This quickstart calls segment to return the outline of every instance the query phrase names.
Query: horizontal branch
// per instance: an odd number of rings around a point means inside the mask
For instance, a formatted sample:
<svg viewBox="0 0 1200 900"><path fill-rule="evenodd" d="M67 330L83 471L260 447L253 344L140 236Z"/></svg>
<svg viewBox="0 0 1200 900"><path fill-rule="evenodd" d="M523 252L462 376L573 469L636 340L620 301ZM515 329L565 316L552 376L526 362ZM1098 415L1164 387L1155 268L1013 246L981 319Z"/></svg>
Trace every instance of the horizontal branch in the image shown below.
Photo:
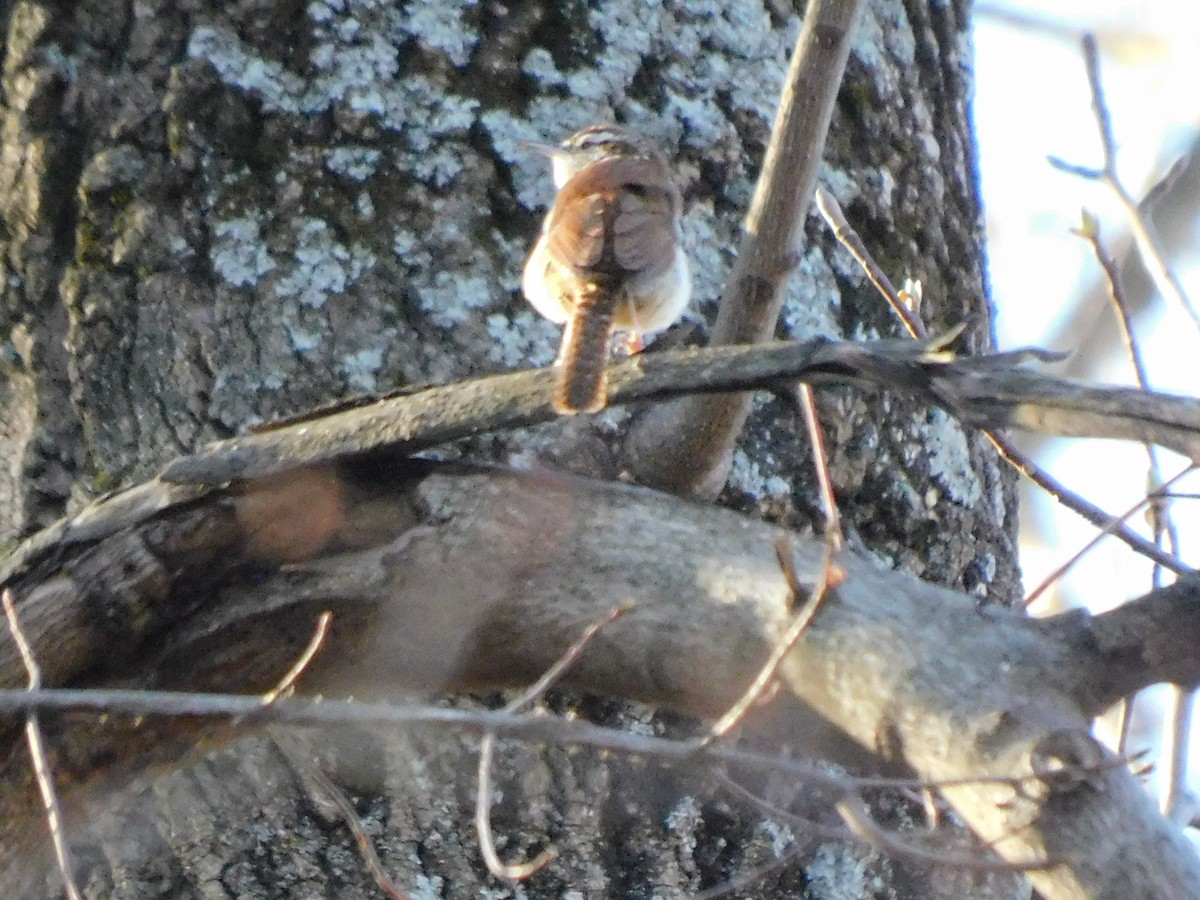
<svg viewBox="0 0 1200 900"><path fill-rule="evenodd" d="M818 340L654 354L632 358L609 368L609 402L614 405L693 394L771 389L782 380L866 384L919 397L940 405L970 424L990 428L1013 427L1061 436L1116 438L1158 444L1200 461L1200 400L1118 387L1091 386L1030 371L1018 365L1032 358L1053 356L1031 351L955 360L941 350L913 342L852 343ZM220 442L168 464L161 476L170 482L211 485L261 476L296 466L382 449L416 452L463 437L549 421L556 416L551 404L554 371L537 369L433 387Z"/></svg>

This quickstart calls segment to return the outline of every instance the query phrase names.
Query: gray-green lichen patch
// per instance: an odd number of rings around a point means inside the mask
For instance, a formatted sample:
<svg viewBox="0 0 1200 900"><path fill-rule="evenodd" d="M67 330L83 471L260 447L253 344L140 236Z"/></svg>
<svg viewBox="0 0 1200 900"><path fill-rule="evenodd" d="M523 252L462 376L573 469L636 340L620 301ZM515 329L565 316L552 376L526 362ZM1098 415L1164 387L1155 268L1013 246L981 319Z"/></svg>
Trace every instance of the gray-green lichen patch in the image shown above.
<svg viewBox="0 0 1200 900"><path fill-rule="evenodd" d="M895 897L876 870L883 861L874 851L865 851L852 844L838 844L826 843L819 847L807 870L809 894L814 900L879 900Z"/></svg>
<svg viewBox="0 0 1200 900"><path fill-rule="evenodd" d="M275 263L261 237L259 215L244 215L218 223L214 230L214 238L210 252L210 261L215 272L229 285L250 287L257 284L260 278L275 269Z"/></svg>
<svg viewBox="0 0 1200 900"><path fill-rule="evenodd" d="M767 835L770 842L770 847L775 858L780 858L797 843L796 835L790 827L778 823L772 820L768 819L759 823L758 828Z"/></svg>
<svg viewBox="0 0 1200 900"><path fill-rule="evenodd" d="M786 294L782 317L788 334L795 339L806 339L818 336L839 337L841 329L836 319L841 300L840 290L826 255L820 248L811 247L798 259L796 270L792 276L793 288Z"/></svg>
<svg viewBox="0 0 1200 900"><path fill-rule="evenodd" d="M363 244L346 245L336 239L328 223L313 217L301 220L292 244L278 263L263 240L262 229L265 212L252 212L216 223L209 259L216 274L233 287L252 287L276 270L281 273L264 286L281 298L294 299L304 305L319 309L331 295L342 294L376 263L375 255Z"/></svg>
<svg viewBox="0 0 1200 900"><path fill-rule="evenodd" d="M924 445L928 448L928 464L931 475L955 503L967 508L974 508L982 498L983 488L973 466L966 436L959 424L941 409L933 408L930 412L922 436Z"/></svg>
<svg viewBox="0 0 1200 900"><path fill-rule="evenodd" d="M689 856L695 854L697 843L696 831L702 823L701 807L696 798L690 795L684 795L669 812L664 822L664 826L677 837L681 850Z"/></svg>
<svg viewBox="0 0 1200 900"><path fill-rule="evenodd" d="M257 96L266 110L287 113L297 113L304 111L305 81L301 76L288 71L279 63L254 53L233 32L201 25L192 32L187 49L189 57L204 59L211 64L220 78L227 84L238 87Z"/></svg>
<svg viewBox="0 0 1200 900"><path fill-rule="evenodd" d="M548 365L554 360L555 354L554 348L559 338L559 328L530 310L523 310L510 316L499 313L490 314L486 320L487 333L494 341L488 355L506 369Z"/></svg>
<svg viewBox="0 0 1200 900"><path fill-rule="evenodd" d="M301 222L295 241L292 266L274 284L275 293L282 298L295 298L299 303L319 309L331 295L341 294L367 270L375 264L374 254L363 245L357 243L348 247L336 239L328 223L317 219L308 219Z"/></svg>
<svg viewBox="0 0 1200 900"><path fill-rule="evenodd" d="M386 348L382 346L364 348L343 357L342 362L342 369L346 373L348 383L353 389L363 391L376 391L380 387L376 376L383 365Z"/></svg>
<svg viewBox="0 0 1200 900"><path fill-rule="evenodd" d="M742 449L736 449L734 453L733 462L728 481L729 486L757 500L778 500L791 496L792 484L778 472L778 465L774 457L752 458Z"/></svg>
<svg viewBox="0 0 1200 900"><path fill-rule="evenodd" d="M382 151L374 147L349 145L331 148L326 154L326 166L331 173L356 181L365 181L376 173L382 157Z"/></svg>
<svg viewBox="0 0 1200 900"><path fill-rule="evenodd" d="M857 61L873 71L882 73L899 65L902 69L910 69L915 62L916 48L914 34L907 22L908 14L900 0L885 0L885 2L871 4L868 12L860 17L851 47L851 52Z"/></svg>
<svg viewBox="0 0 1200 900"><path fill-rule="evenodd" d="M443 53L453 65L462 66L467 64L471 52L478 42L478 36L468 25L465 13L477 6L476 0L441 0L435 3L409 3L401 27L431 49Z"/></svg>

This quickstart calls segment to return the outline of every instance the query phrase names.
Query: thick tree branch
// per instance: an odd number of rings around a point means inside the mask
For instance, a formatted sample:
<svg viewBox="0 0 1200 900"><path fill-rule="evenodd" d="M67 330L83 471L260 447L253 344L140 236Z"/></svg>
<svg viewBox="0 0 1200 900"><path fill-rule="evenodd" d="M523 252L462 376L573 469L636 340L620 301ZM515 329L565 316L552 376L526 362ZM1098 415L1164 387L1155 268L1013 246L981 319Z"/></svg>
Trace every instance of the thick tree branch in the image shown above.
<svg viewBox="0 0 1200 900"><path fill-rule="evenodd" d="M1194 572L1174 584L1157 590L1105 613L1094 616L1076 611L1037 622L1043 632L1072 649L1066 660L1075 670L1063 674L1075 686L1073 695L1088 715L1098 715L1119 700L1153 684L1166 682L1187 688L1200 686L1200 656L1196 649L1200 644L1200 575Z"/></svg>
<svg viewBox="0 0 1200 900"><path fill-rule="evenodd" d="M172 506L169 486L157 481L89 512L87 542L66 527L25 555L9 580L32 643L52 685L106 685L259 692L274 683L309 639L319 611L332 610L334 624L326 645L301 680L300 689L367 698L414 690L452 691L532 682L577 638L580 628L632 597L636 608L594 638L565 679L577 689L648 701L705 716L719 715L744 691L792 617L789 582L775 557L775 543L788 535L771 525L642 490L570 478L410 462L377 456L247 482ZM1120 695L1128 686L1094 689L1115 656L1146 661L1142 678L1194 678L1183 648L1196 645L1196 616L1163 617L1185 604L1182 595L1155 594L1128 607L1127 625L1104 617L1087 633L1074 615L1042 624L843 554L836 562L846 575L779 669L791 743L812 754L851 763L864 751L927 780L1022 778L1063 767L1094 772L1024 785L962 782L943 791L959 813L1005 860L1062 859L1062 866L1029 875L1045 897L1181 897L1200 882L1200 862L1122 767L1103 767L1108 756L1088 735L1089 719L1106 694ZM131 730L45 716L55 766L70 786L62 797L69 826L86 815L87 803L137 760L172 765L194 744L231 735L190 720L146 721ZM0 848L18 855L37 839L35 790L11 734L0 801ZM824 562L824 547L795 543L796 580L815 585ZM20 662L0 644L0 685L21 685ZM1099 636L1120 632L1120 649ZM1136 619L1140 607L1161 612Z"/></svg>

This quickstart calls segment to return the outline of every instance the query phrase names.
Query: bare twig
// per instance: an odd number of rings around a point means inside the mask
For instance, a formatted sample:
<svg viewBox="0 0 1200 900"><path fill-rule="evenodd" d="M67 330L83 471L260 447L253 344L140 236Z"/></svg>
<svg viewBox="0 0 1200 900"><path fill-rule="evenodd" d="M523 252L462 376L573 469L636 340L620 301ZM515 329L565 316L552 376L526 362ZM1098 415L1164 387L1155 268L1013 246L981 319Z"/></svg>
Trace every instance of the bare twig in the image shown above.
<svg viewBox="0 0 1200 900"><path fill-rule="evenodd" d="M1159 807L1163 814L1182 826L1188 824L1193 817L1196 804L1186 785L1194 691L1172 686L1163 730L1162 769L1166 785L1160 798Z"/></svg>
<svg viewBox="0 0 1200 900"><path fill-rule="evenodd" d="M1133 332L1132 318L1124 294L1116 264L1103 245L1101 238L1099 220L1085 208L1082 214L1082 226L1074 231L1076 235L1087 241L1104 275L1109 294L1109 298L1121 330L1122 338L1126 351L1134 370L1138 384L1146 390L1150 387L1146 365Z"/></svg>
<svg viewBox="0 0 1200 900"><path fill-rule="evenodd" d="M1043 859L1022 861L988 860L977 854L960 854L917 846L882 827L871 818L869 811L857 790L850 790L834 805L851 836L870 846L895 856L923 862L982 871L1029 871L1048 868L1059 863ZM762 813L795 827L830 832L826 828L782 808L748 790L732 779L726 778L721 781L724 787L754 806ZM847 835L834 832L836 837L844 839Z"/></svg>
<svg viewBox="0 0 1200 900"><path fill-rule="evenodd" d="M804 218L809 206L836 96L849 54L850 41L863 3L859 0L810 0L793 53L763 165L747 217L736 263L725 288L711 340L714 345L762 342L772 335L782 307L787 278L796 263ZM631 429L626 445L626 465L641 482L681 493L717 493L725 481L733 445L749 411L749 396L733 396L718 398L689 398L648 411Z"/></svg>
<svg viewBox="0 0 1200 900"><path fill-rule="evenodd" d="M816 205L835 237L850 253L879 292L886 300L911 337L922 340L929 336L921 317L907 304L893 285L887 275L870 254L861 238L850 225L837 201L828 191L818 187L816 191Z"/></svg>
<svg viewBox="0 0 1200 900"><path fill-rule="evenodd" d="M313 801L342 820L352 834L364 864L381 891L392 900L408 900L408 895L395 885L387 873L355 808L345 794L298 745L294 739L277 726L271 724L267 730L272 740L304 784ZM332 618L332 612L325 611L320 614L312 637L297 659L275 686L260 697L263 706L267 707L292 694L296 682L315 656L326 639Z"/></svg>
<svg viewBox="0 0 1200 900"><path fill-rule="evenodd" d="M812 761L762 753L717 743L698 749L695 741L667 739L594 725L588 722L509 712L303 698L282 698L265 710L258 696L119 689L89 690L40 688L32 690L0 690L0 715L53 710L89 710L129 716L199 716L235 719L255 712L257 722L325 728L330 726L377 725L397 727L434 726L479 736L489 733L531 743L592 747L625 755L653 757L667 762L694 763L697 758L708 758L747 770L779 773L822 790L843 791L851 781L856 788L944 789L973 785L1003 785L1017 787L1042 781L1042 775L1035 773L1015 777L983 775L929 781L907 778L841 776ZM1113 767L1127 764L1127 759L1110 760Z"/></svg>
<svg viewBox="0 0 1200 900"><path fill-rule="evenodd" d="M589 643L604 629L634 609L636 605L632 599L614 608L608 616L588 625L579 637L537 681L506 705L505 710L512 712L516 712L538 701L578 660Z"/></svg>
<svg viewBox="0 0 1200 900"><path fill-rule="evenodd" d="M265 707L274 703L282 696L291 695L296 682L318 652L327 635L332 616L331 611L324 611L319 616L314 633L305 649L276 685L261 696L261 702Z"/></svg>
<svg viewBox="0 0 1200 900"><path fill-rule="evenodd" d="M1178 560L1124 525L1124 520L1112 516L1055 480L1027 456L1002 432L984 428L983 432L1002 457L1020 473L1059 502L1093 524L1116 536L1137 552L1152 559L1156 564L1177 572L1184 570ZM885 299L911 336L916 337L926 334L926 329L917 312L910 307L896 290L848 221L832 196L818 191L818 206L835 236L850 252Z"/></svg>
<svg viewBox="0 0 1200 900"><path fill-rule="evenodd" d="M1059 503L1093 525L1101 529L1103 534L1111 534L1139 554L1148 558L1156 564L1176 573L1182 573L1190 570L1181 561L1126 526L1124 517L1114 516L1064 486L1038 466L1005 435L999 432L987 432L988 436L1003 458L1021 474Z"/></svg>
<svg viewBox="0 0 1200 900"><path fill-rule="evenodd" d="M942 817L942 813L938 803L938 798L936 794L933 790L926 788L919 791L920 800L926 819L926 828L931 831L935 830L939 827Z"/></svg>
<svg viewBox="0 0 1200 900"><path fill-rule="evenodd" d="M488 730L481 739L476 799L475 822L481 853L492 876L513 881L524 880L554 859L554 848L545 848L530 861L519 863L505 863L499 856L494 842L490 813L492 799L490 775L496 740L495 732ZM606 618L590 624L581 635L537 681L505 706L505 712L515 713L539 700L576 662L586 647L603 628L615 621L633 608L633 602L629 601L613 610Z"/></svg>
<svg viewBox="0 0 1200 900"><path fill-rule="evenodd" d="M874 384L939 404L968 424L991 428L1016 427L1048 434L1148 441L1200 460L1200 400L1118 387L1085 385L1021 368L1032 360L1055 360L1057 355L1031 349L955 359L940 346L913 342L838 342L816 339L756 346L662 353L609 366L609 405L687 394L774 390L781 380ZM543 368L430 388L408 396L392 397L312 421L222 441L168 464L160 477L166 483L215 486L379 450L412 453L465 436L548 421L555 416L550 401L555 371ZM1157 550L1172 572L1188 568Z"/></svg>
<svg viewBox="0 0 1200 900"><path fill-rule="evenodd" d="M1132 319L1116 265L1101 242L1099 221L1085 209L1081 228L1076 233L1088 242L1103 272L1108 287L1109 297L1122 333L1122 338L1139 386L1146 391L1151 389L1146 366L1134 334ZM1155 546L1161 546L1164 535L1169 539L1171 552L1179 555L1179 535L1169 511L1169 500L1156 490L1163 484L1162 468L1157 450L1152 444L1146 444L1149 466L1149 477L1153 486L1149 496L1155 498L1150 504L1148 510ZM1153 572L1153 587L1162 585L1162 567L1156 562Z"/></svg>
<svg viewBox="0 0 1200 900"><path fill-rule="evenodd" d="M1024 602L1025 607L1029 608L1048 588L1056 582L1079 560L1107 535L1115 533L1115 525L1110 525L1100 531L1064 563L1044 578L1033 591L1028 594ZM1140 510L1154 502L1156 491L1144 497L1112 521L1118 525L1128 520ZM1189 465L1162 485L1161 490L1165 490L1181 479L1197 470L1197 465Z"/></svg>
<svg viewBox="0 0 1200 900"><path fill-rule="evenodd" d="M1098 44L1094 34L1086 33L1082 39L1082 46L1095 115L1102 145L1103 167L1098 169L1071 164L1052 156L1048 160L1055 168L1086 179L1100 182L1109 187L1118 200L1129 222L1132 234L1142 260L1153 282L1165 299L1178 305L1191 317L1196 326L1200 329L1200 315L1183 290L1177 277L1168 264L1158 235L1133 194L1125 187L1116 169L1116 142L1101 80Z"/></svg>
<svg viewBox="0 0 1200 900"><path fill-rule="evenodd" d="M799 411L803 418L811 445L814 468L818 484L818 494L824 516L824 529L831 548L835 553L844 547L845 541L829 468L823 429L819 420L813 390L810 384L802 383L788 394L788 399Z"/></svg>
<svg viewBox="0 0 1200 900"><path fill-rule="evenodd" d="M847 794L835 807L853 835L869 845L892 855L920 860L940 865L955 866L980 871L1005 871L1026 872L1051 868L1063 864L1063 859L1033 859L1009 861L1005 860L987 860L975 855L956 854L941 850L931 850L913 845L878 825L871 817L866 805L857 794Z"/></svg>
<svg viewBox="0 0 1200 900"><path fill-rule="evenodd" d="M495 877L513 881L522 880L532 875L554 859L555 852L552 847L543 848L532 860L516 863L506 863L500 857L495 845L491 824L491 815L490 811L492 799L490 773L495 747L495 735L489 731L482 739L479 758L475 816L475 823L481 854L490 873Z"/></svg>
<svg viewBox="0 0 1200 900"><path fill-rule="evenodd" d="M1116 753L1123 756L1127 753L1132 729L1133 696L1121 699L1116 730L1117 734Z"/></svg>
<svg viewBox="0 0 1200 900"><path fill-rule="evenodd" d="M796 836L801 831L808 835L824 837L835 840L845 840L848 836L844 829L830 827L795 816L789 826L792 832L791 846L771 860L712 888L695 895L695 900L715 900L742 889L781 869L811 846L811 841L799 841ZM756 796L727 774L719 771L714 773L715 780L729 792L742 799L748 799L753 806Z"/></svg>
<svg viewBox="0 0 1200 900"><path fill-rule="evenodd" d="M794 844L784 852L770 861L732 878L725 882L692 895L692 900L717 900L755 884L770 874L781 869L803 852L804 846L800 844Z"/></svg>
<svg viewBox="0 0 1200 900"><path fill-rule="evenodd" d="M827 551L819 582L809 590L798 582L791 560L792 549L788 540L782 537L776 547L776 552L788 580L793 607L799 595L807 593L807 599L775 646L770 656L741 697L712 725L708 732L696 745L700 748L705 747L726 734L740 722L773 682L778 668L811 623L819 609L828 589L839 582L841 576L832 560L837 548L831 540L827 545Z"/></svg>
<svg viewBox="0 0 1200 900"><path fill-rule="evenodd" d="M275 726L270 726L269 732L274 743L303 782L313 800L323 808L331 811L345 824L352 834L363 862L379 889L392 900L408 900L408 895L393 883L378 855L371 838L367 833L356 809L342 790L305 754L291 737Z"/></svg>
<svg viewBox="0 0 1200 900"><path fill-rule="evenodd" d="M74 879L74 867L63 829L63 820L36 712L32 708L26 712L26 738L38 787L46 814L46 818L58 866L69 900L80 900L81 895ZM32 649L22 631L14 603L12 590L6 587L0 594L0 603L3 607L10 633L17 648L28 675L28 691L35 692L41 688L41 673Z"/></svg>
<svg viewBox="0 0 1200 900"><path fill-rule="evenodd" d="M1187 794L1185 785L1193 693L1176 687L1171 692L1166 719L1163 754L1166 786L1160 799L1160 808L1167 817L1177 818ZM1103 272L1128 356L1140 387L1148 390L1150 386L1146 366L1133 331L1132 319L1115 262L1106 251L1101 241L1099 223L1095 216L1084 210L1082 226L1076 233L1087 240ZM1172 552L1177 555L1179 551L1179 532L1170 513L1170 504L1160 489L1163 485L1162 467L1156 446L1146 444L1150 478L1155 487L1148 496L1150 500L1147 509L1155 544L1160 546L1165 535L1169 541ZM1115 182L1115 166L1108 114L1098 110L1105 147L1105 168ZM1127 737L1128 711L1137 698L1131 696L1123 703L1119 745L1119 751L1123 752ZM1162 583L1162 567L1155 563L1152 575L1152 585L1159 588ZM1092 83L1094 93L1099 97L1098 69Z"/></svg>

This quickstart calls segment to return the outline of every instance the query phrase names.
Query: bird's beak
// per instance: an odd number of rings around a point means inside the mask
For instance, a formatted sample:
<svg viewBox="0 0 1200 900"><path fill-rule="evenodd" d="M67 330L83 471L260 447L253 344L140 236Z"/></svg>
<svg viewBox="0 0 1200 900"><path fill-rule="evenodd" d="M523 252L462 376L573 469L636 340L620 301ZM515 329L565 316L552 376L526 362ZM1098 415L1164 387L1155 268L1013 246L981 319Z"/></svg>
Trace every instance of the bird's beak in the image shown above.
<svg viewBox="0 0 1200 900"><path fill-rule="evenodd" d="M537 142L521 139L517 139L517 143L524 149L537 153L546 157L551 158L561 152L562 148L557 145Z"/></svg>

